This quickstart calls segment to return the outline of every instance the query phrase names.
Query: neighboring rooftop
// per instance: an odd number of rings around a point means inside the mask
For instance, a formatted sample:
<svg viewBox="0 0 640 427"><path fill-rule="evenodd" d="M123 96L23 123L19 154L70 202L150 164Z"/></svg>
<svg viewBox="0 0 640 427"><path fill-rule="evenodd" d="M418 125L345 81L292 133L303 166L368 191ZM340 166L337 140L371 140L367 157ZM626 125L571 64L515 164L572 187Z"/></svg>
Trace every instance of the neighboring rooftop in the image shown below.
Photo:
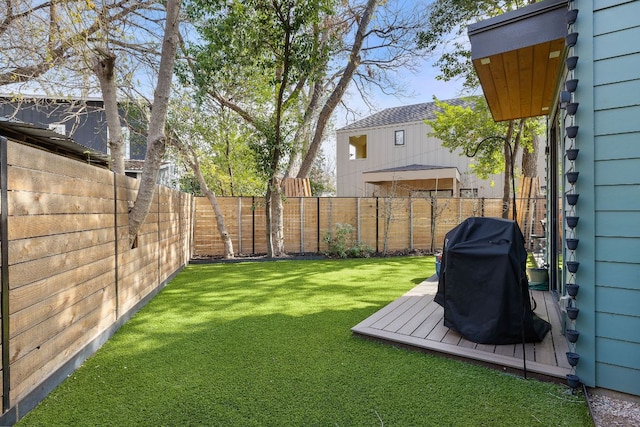
<svg viewBox="0 0 640 427"><path fill-rule="evenodd" d="M125 159L125 169L128 171L142 171L144 167L144 160Z"/></svg>
<svg viewBox="0 0 640 427"><path fill-rule="evenodd" d="M379 170L371 171L366 171L362 173L370 173L391 172L399 172L418 171L431 170L444 169L448 169L455 168L455 166L445 166L429 165L413 164L409 165L391 168Z"/></svg>
<svg viewBox="0 0 640 427"><path fill-rule="evenodd" d="M22 122L17 120L0 117L0 136L13 139L27 145L33 146L68 157L104 167L108 167L109 161L109 157L103 153L94 150L77 143L73 139L37 125Z"/></svg>
<svg viewBox="0 0 640 427"><path fill-rule="evenodd" d="M66 102L72 103L73 102L103 102L102 98L98 96L62 96L38 94L7 93L0 93L0 98L4 99L10 102L31 101L43 101Z"/></svg>
<svg viewBox="0 0 640 427"><path fill-rule="evenodd" d="M349 130L376 127L402 123L406 123L427 120L435 119L435 113L440 111L435 102L430 102L403 106L388 108L343 127L337 130ZM461 106L468 105L470 102L463 99L442 100L450 105Z"/></svg>

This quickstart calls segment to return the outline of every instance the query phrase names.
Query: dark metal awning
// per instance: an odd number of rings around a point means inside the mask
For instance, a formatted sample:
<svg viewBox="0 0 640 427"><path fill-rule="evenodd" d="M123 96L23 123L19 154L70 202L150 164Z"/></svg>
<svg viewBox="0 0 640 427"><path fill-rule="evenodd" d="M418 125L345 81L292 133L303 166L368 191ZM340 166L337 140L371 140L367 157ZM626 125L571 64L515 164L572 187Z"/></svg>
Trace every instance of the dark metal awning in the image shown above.
<svg viewBox="0 0 640 427"><path fill-rule="evenodd" d="M428 165L421 165L416 164L407 166L371 171L367 171L363 172L363 178L365 183L376 183L400 181L417 180L451 179L455 183L460 182L461 178L460 173L457 167L452 167Z"/></svg>
<svg viewBox="0 0 640 427"><path fill-rule="evenodd" d="M471 44L472 61L494 120L501 121L549 114L558 80L558 75L565 53L565 38L567 31L565 16L567 9L567 0L547 0L468 26L468 33Z"/></svg>
<svg viewBox="0 0 640 427"><path fill-rule="evenodd" d="M29 145L71 158L103 167L108 167L109 163L109 157L105 154L76 143L73 139L37 125L32 124L0 117L0 135L9 138L27 145Z"/></svg>

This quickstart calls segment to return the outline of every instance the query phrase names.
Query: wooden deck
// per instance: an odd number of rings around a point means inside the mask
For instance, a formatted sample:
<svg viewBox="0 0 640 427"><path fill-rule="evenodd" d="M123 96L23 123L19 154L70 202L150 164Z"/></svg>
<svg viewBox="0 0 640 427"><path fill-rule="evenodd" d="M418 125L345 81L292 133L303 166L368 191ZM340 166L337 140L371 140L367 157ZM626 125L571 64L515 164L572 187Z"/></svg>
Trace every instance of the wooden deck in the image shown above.
<svg viewBox="0 0 640 427"><path fill-rule="evenodd" d="M463 338L456 332L443 325L443 308L433 301L437 288L437 281L434 277L423 282L401 297L352 328L355 334L374 338L460 358L478 361L502 369L523 373L522 344L508 345L488 345L474 343ZM527 372L539 376L565 380L571 368L566 359L566 353L569 349L566 339L561 333L561 325L558 310L550 292L531 291L537 305L535 312L538 316L550 322L552 327L541 343L527 343L525 347Z"/></svg>

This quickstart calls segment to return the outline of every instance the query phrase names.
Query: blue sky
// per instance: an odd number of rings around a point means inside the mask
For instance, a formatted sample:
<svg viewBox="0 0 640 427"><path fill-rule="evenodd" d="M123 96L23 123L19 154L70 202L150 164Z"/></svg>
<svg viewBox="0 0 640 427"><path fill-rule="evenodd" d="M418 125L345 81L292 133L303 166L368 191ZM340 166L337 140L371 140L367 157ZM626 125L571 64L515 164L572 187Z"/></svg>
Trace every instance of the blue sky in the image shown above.
<svg viewBox="0 0 640 427"><path fill-rule="evenodd" d="M459 97L462 93L462 81L456 81L445 82L435 79L439 72L430 61L426 59L419 64L417 72L406 70L398 70L398 76L405 84L408 89L413 92L412 96L396 97L377 92L370 101L373 106L373 111L369 109L353 89L353 84L351 84L343 102L348 105L350 109L357 110L357 116L350 115L346 118L344 111L337 111L335 117L335 128L338 129L348 124L387 108L433 101L434 96L441 100Z"/></svg>
<svg viewBox="0 0 640 427"><path fill-rule="evenodd" d="M338 108L334 114L335 122L335 129L340 129L348 124L368 116L384 109L404 105L408 105L433 101L434 96L441 100L451 99L462 95L462 81L445 82L436 79L438 72L430 60L426 59L419 64L417 73L407 70L399 70L398 76L413 93L413 96L399 97L391 96L378 92L370 102L374 109L370 110L353 89L353 84L349 88L347 94L343 100L350 109L358 111L357 115L346 115L343 109ZM335 161L335 132L329 132L323 149L329 161Z"/></svg>

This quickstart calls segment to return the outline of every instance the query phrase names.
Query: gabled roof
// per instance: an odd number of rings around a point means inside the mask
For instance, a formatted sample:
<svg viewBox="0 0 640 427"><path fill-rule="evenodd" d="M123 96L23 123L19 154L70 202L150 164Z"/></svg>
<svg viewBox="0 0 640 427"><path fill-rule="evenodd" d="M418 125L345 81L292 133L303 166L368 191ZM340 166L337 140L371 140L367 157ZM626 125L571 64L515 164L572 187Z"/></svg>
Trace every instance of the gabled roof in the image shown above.
<svg viewBox="0 0 640 427"><path fill-rule="evenodd" d="M144 168L145 160L139 159L125 159L125 172L142 172ZM168 161L163 161L160 166L160 170L165 168L172 163Z"/></svg>
<svg viewBox="0 0 640 427"><path fill-rule="evenodd" d="M128 171L142 171L144 167L144 160L126 159L125 160L125 170Z"/></svg>
<svg viewBox="0 0 640 427"><path fill-rule="evenodd" d="M429 165L413 164L411 165L398 167L364 172L362 176L365 183L386 183L400 181L406 181L450 179L454 189L457 186L461 179L459 170L454 166L450 167Z"/></svg>
<svg viewBox="0 0 640 427"><path fill-rule="evenodd" d="M414 164L409 165L385 169L372 171L366 171L362 173L365 173L394 172L422 171L431 170L444 169L455 168L455 166L444 166L430 165Z"/></svg>
<svg viewBox="0 0 640 427"><path fill-rule="evenodd" d="M435 102L431 102L388 108L343 127L337 130L349 130L376 127L435 119L435 113L440 111ZM457 106L463 106L468 104L467 100L459 99L444 100L446 103Z"/></svg>
<svg viewBox="0 0 640 427"><path fill-rule="evenodd" d="M18 102L25 101L29 102L40 101L63 102L69 103L84 102L92 102L103 103L103 99L101 97L83 96L53 96L41 94L24 94L0 93L0 98L9 102Z"/></svg>

